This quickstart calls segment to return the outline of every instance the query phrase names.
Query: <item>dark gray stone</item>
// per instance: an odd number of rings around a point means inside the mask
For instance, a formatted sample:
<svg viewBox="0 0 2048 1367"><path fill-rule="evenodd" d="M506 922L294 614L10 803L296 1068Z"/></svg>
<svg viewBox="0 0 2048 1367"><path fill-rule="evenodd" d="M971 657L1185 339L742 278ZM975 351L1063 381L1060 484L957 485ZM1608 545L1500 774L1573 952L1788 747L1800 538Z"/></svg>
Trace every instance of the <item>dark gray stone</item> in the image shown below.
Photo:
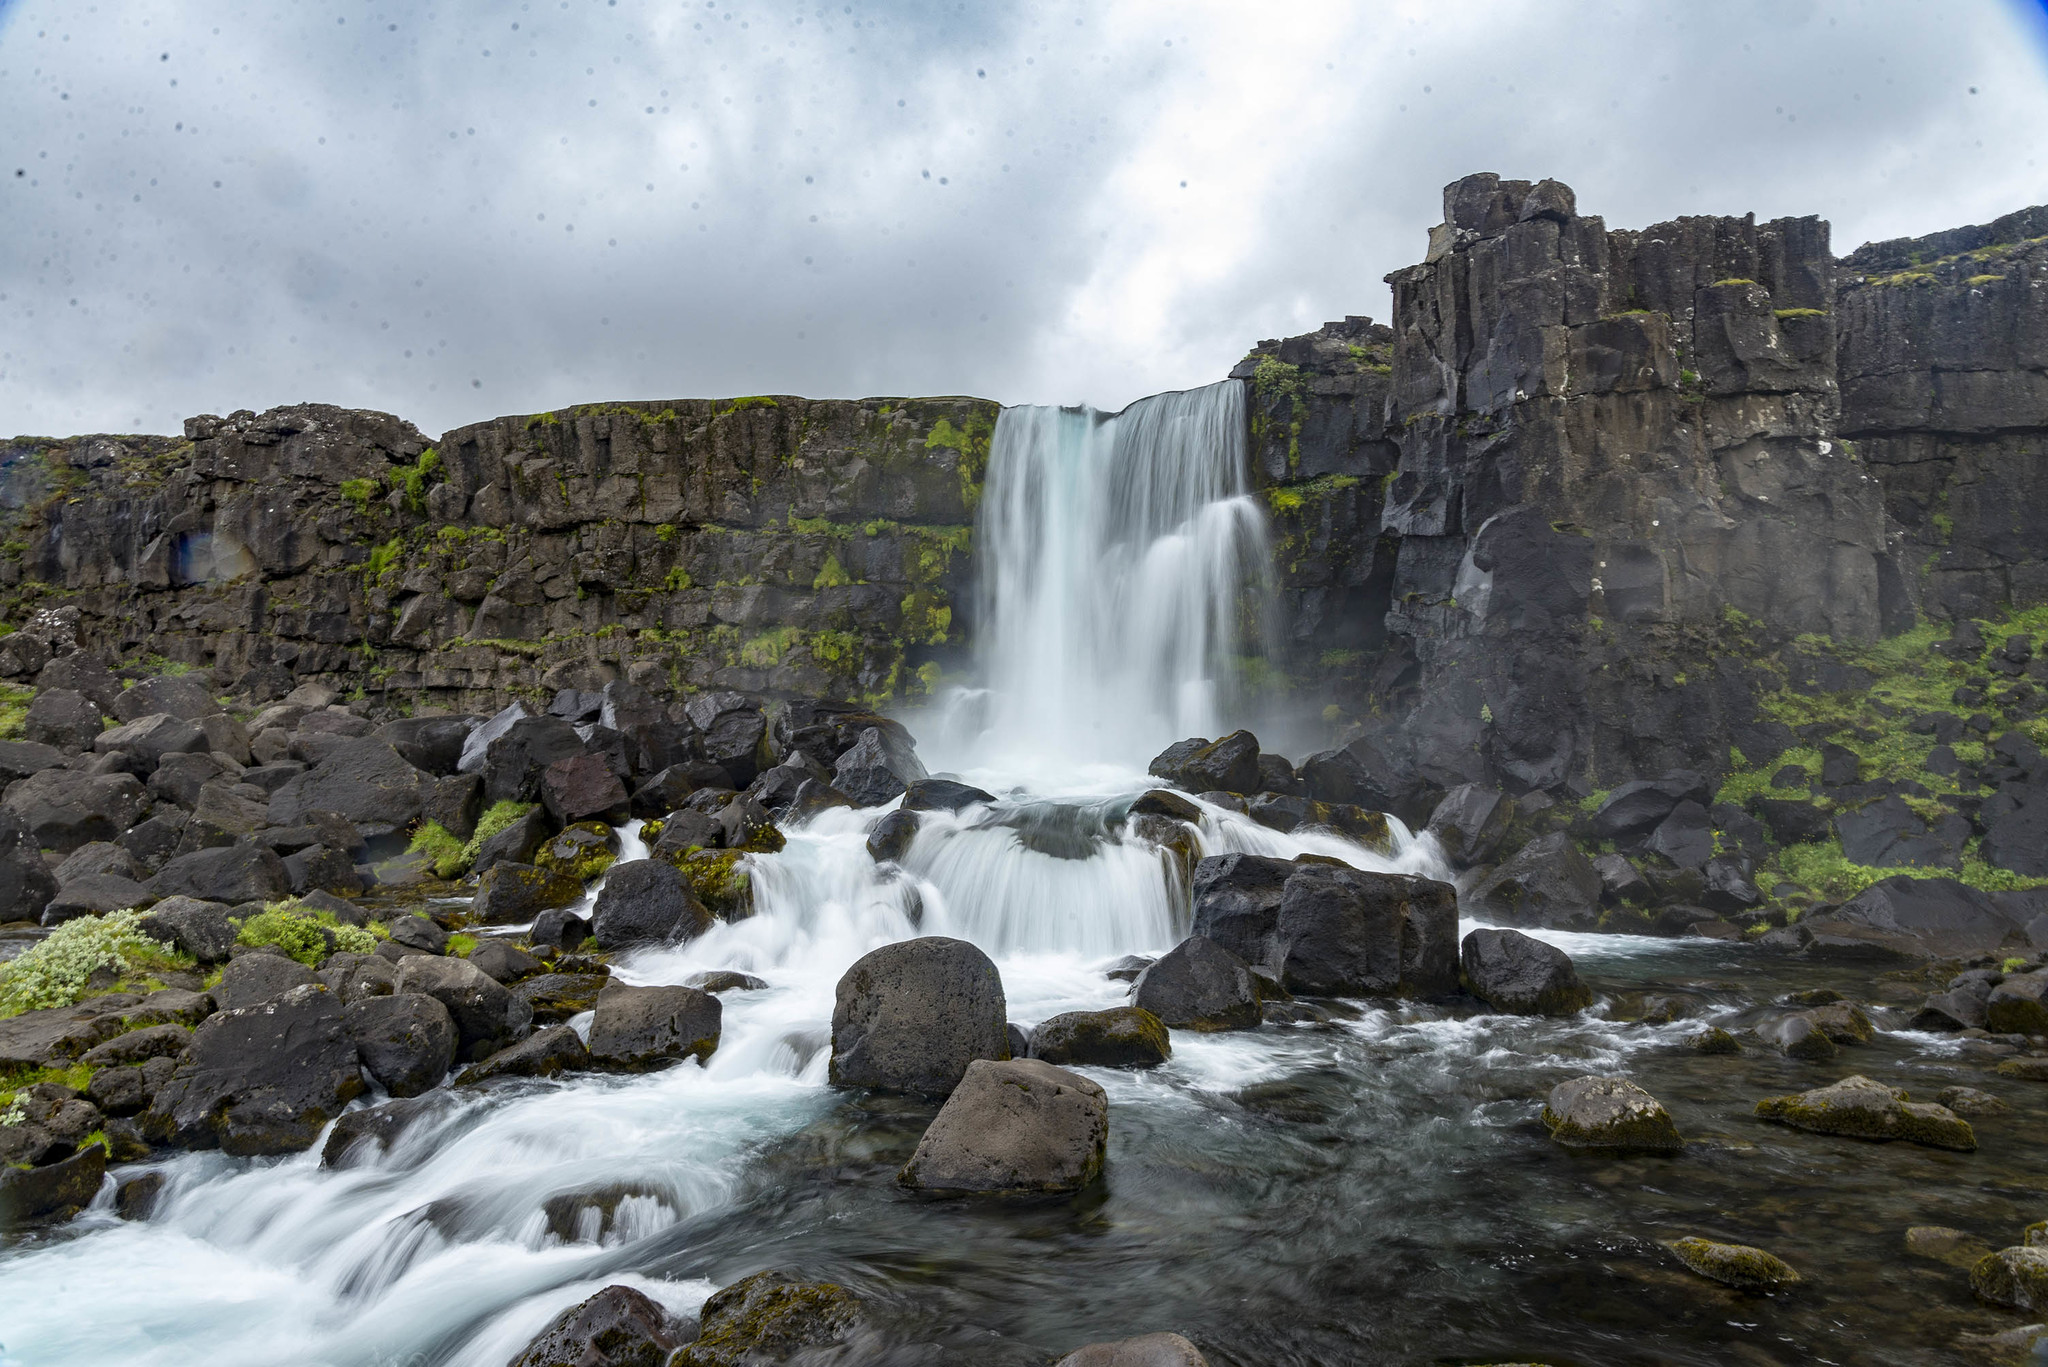
<svg viewBox="0 0 2048 1367"><path fill-rule="evenodd" d="M1377 873L1310 863L1300 865L1287 881L1278 908L1275 936L1275 965L1289 991L1320 996L1364 995L1441 996L1455 992L1459 983L1456 891L1448 884L1406 875Z"/></svg>
<svg viewBox="0 0 2048 1367"><path fill-rule="evenodd" d="M422 993L438 1000L448 1011L458 1031L457 1060L478 1061L526 1034L532 1020L531 1008L475 966L462 959L428 955L406 955L393 972L395 993Z"/></svg>
<svg viewBox="0 0 2048 1367"><path fill-rule="evenodd" d="M929 777L923 765L917 758L907 733L870 726L862 731L857 742L840 757L834 770L833 785L859 807L879 806L903 794L909 785Z"/></svg>
<svg viewBox="0 0 2048 1367"><path fill-rule="evenodd" d="M676 986L633 987L613 981L598 994L589 1034L588 1051L595 1066L618 1071L644 1071L670 1066L691 1058L707 1060L718 1046L723 1010L717 997L695 988Z"/></svg>
<svg viewBox="0 0 2048 1367"><path fill-rule="evenodd" d="M1133 1004L1152 1013L1170 1027L1209 1031L1256 1028L1260 1022L1260 992L1246 963L1240 957L1203 936L1192 936L1142 971L1134 986Z"/></svg>
<svg viewBox="0 0 2048 1367"><path fill-rule="evenodd" d="M1153 759L1148 772L1188 792L1201 793L1216 790L1246 795L1259 789L1259 746L1256 736L1247 731L1238 731L1214 741L1198 738L1178 742ZM1326 800L1355 801L1350 797Z"/></svg>
<svg viewBox="0 0 2048 1367"><path fill-rule="evenodd" d="M197 850L170 860L150 881L149 890L158 897L182 896L232 905L253 901L266 902L284 899L292 894L291 872L273 851L251 844Z"/></svg>
<svg viewBox="0 0 2048 1367"><path fill-rule="evenodd" d="M236 1010L253 1007L278 998L295 989L316 982L313 970L294 960L275 953L242 954L226 963L219 981L209 992L219 1010Z"/></svg>
<svg viewBox="0 0 2048 1367"><path fill-rule="evenodd" d="M1467 989L1497 1011L1521 1015L1569 1016L1591 1005L1592 994L1579 978L1570 957L1561 950L1513 930L1481 928L1466 934L1461 947L1461 965Z"/></svg>
<svg viewBox="0 0 2048 1367"><path fill-rule="evenodd" d="M1009 1054L1006 1005L1000 975L988 957L972 944L942 937L926 937L883 946L860 959L841 977L836 993L830 1073L833 1084L932 1095L950 1094L974 1059L1005 1059Z"/></svg>
<svg viewBox="0 0 2048 1367"><path fill-rule="evenodd" d="M1040 1059L990 1060L973 1060L896 1179L907 1189L943 1194L1078 1192L1099 1177L1105 1159L1108 1124L1107 1096L1099 1084Z"/></svg>
<svg viewBox="0 0 2048 1367"><path fill-rule="evenodd" d="M708 930L715 923L677 868L665 859L645 859L613 864L592 908L591 924L601 949L613 951L650 944L691 940Z"/></svg>
<svg viewBox="0 0 2048 1367"><path fill-rule="evenodd" d="M343 1007L344 1023L365 1070L394 1097L415 1097L437 1086L448 1072L457 1049L458 1033L450 1013L440 1001L418 992L364 997Z"/></svg>

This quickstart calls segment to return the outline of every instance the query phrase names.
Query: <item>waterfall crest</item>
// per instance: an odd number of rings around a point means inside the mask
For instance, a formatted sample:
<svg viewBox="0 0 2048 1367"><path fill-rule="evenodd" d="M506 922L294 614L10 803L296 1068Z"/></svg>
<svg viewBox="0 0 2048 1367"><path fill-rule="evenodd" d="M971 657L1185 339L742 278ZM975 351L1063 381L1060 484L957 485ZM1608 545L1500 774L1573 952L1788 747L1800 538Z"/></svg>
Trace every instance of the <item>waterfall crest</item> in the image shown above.
<svg viewBox="0 0 2048 1367"><path fill-rule="evenodd" d="M981 673L987 690L977 698L978 758L1007 767L1114 763L1137 768L1174 739L1214 733L1240 693L1246 616L1261 619L1269 590L1268 543L1264 515L1248 486L1243 384L1230 380L1198 389L1152 396L1114 415L1083 408L1022 407L1004 410L997 425L977 531Z"/></svg>

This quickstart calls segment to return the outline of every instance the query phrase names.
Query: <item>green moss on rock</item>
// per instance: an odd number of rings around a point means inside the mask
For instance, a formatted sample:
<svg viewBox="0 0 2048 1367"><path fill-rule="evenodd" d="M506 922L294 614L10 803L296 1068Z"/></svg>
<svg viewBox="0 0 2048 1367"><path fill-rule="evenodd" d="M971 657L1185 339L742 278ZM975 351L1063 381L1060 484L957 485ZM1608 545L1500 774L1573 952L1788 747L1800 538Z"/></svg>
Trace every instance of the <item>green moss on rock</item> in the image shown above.
<svg viewBox="0 0 2048 1367"><path fill-rule="evenodd" d="M703 1306L700 1336L671 1359L671 1367L749 1367L755 1363L784 1361L802 1350L824 1348L842 1341L861 1318L860 1301L842 1286L829 1283L798 1283L772 1270L752 1275L714 1294Z"/></svg>
<svg viewBox="0 0 2048 1367"><path fill-rule="evenodd" d="M1763 1250L1750 1246L1720 1243L1696 1236L1664 1243L1687 1269L1703 1277L1743 1290L1769 1290L1791 1285L1802 1280L1797 1272L1779 1258Z"/></svg>
<svg viewBox="0 0 2048 1367"><path fill-rule="evenodd" d="M1879 1141L1903 1140L1927 1146L1960 1151L1974 1151L1977 1145L1971 1125L1944 1107L1930 1103L1912 1103L1905 1091L1889 1087L1861 1075L1853 1075L1834 1084L1803 1093L1764 1099L1754 1108L1758 1117L1797 1129Z"/></svg>
<svg viewBox="0 0 2048 1367"><path fill-rule="evenodd" d="M603 874L616 860L618 852L618 837L611 827L599 822L581 822L570 826L543 844L535 857L535 867L545 872L565 875L586 883Z"/></svg>

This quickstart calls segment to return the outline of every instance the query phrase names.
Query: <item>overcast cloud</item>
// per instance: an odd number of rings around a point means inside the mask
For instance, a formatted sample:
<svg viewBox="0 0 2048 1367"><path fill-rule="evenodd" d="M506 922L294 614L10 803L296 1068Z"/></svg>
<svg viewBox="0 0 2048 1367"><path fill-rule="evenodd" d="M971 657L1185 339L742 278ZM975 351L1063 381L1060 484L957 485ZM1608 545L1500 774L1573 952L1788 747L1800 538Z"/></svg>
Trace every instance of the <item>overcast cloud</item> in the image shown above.
<svg viewBox="0 0 2048 1367"><path fill-rule="evenodd" d="M781 392L817 395L952 393L1105 405L1218 378L1254 341L1389 307L1382 275L1420 258L1444 182L1474 170L1571 182L1583 209L1629 227L1689 213L1823 214L1837 246L1975 222L2048 198L2048 28L2038 0L1676 0L1333 3L759 3L754 0L544 0L229 4L0 0L0 432L174 431L185 415L314 400L395 411L433 434L465 421L586 401Z"/></svg>

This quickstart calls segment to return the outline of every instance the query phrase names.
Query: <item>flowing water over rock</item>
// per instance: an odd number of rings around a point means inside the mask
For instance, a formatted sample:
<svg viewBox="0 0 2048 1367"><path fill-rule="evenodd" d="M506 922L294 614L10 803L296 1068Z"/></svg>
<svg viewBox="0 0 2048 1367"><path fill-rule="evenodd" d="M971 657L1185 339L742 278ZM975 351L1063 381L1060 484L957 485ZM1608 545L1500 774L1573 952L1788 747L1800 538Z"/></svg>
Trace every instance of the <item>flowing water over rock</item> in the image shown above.
<svg viewBox="0 0 2048 1367"><path fill-rule="evenodd" d="M1107 1178L1076 1198L1019 1203L920 1200L892 1182L938 1103L836 1091L826 1085L834 985L850 963L881 944L932 933L972 940L997 960L1015 1023L1124 1004L1129 988L1103 971L1124 954L1161 954L1187 934L1188 895L1174 857L1121 833L1130 799L1151 784L1131 761L1230 718L1240 594L1257 589L1264 530L1241 482L1238 385L1151 400L1113 419L1066 409L1005 414L989 482L989 687L954 763L999 800L955 814L928 812L898 864L876 864L864 842L883 810L826 810L753 865L756 916L616 964L628 983L679 983L704 970L743 970L769 986L724 994L723 1040L708 1062L644 1076L520 1080L435 1094L390 1151L324 1170L317 1150L276 1161L174 1156L154 1218L124 1223L107 1193L78 1221L0 1251L0 1363L439 1364L499 1367L560 1310L610 1283L633 1285L679 1312L764 1267L842 1283L868 1300L898 1362L1040 1364L1081 1343L1158 1329L1187 1333L1219 1364L1532 1360L1602 1362L1959 1362L1954 1337L2011 1323L1973 1304L1961 1273L1905 1254L1906 1227L1950 1224L2002 1245L2048 1204L2048 1181L2017 1144L2048 1116L2029 1084L1989 1078L1990 1058L1897 1029L1829 1064L1697 1054L1684 1043L1707 1020L1741 1026L1784 992L1828 984L1864 1001L1880 990L1869 970L1792 967L1749 946L1558 934L1598 998L1593 1011L1565 1021L1492 1016L1477 1007L1328 1002L1313 1022L1217 1036L1177 1032L1170 1062L1145 1074L1090 1068L1112 1108ZM1926 1095L1957 1080L2005 1094L2014 1113L1984 1120L1974 1156L1764 1127L1750 1112L1756 1098L1815 1086L1860 1071ZM1536 1120L1549 1087L1584 1072L1627 1072L1668 1106L1691 1144L1678 1158L1602 1159L1556 1149ZM1332 854L1363 868L1443 876L1436 843L1394 824L1389 854L1325 833L1282 834L1205 803L1202 853ZM1658 1242L1694 1234L1770 1248L1807 1278L1795 1293L1768 1299L1733 1294L1681 1270Z"/></svg>

